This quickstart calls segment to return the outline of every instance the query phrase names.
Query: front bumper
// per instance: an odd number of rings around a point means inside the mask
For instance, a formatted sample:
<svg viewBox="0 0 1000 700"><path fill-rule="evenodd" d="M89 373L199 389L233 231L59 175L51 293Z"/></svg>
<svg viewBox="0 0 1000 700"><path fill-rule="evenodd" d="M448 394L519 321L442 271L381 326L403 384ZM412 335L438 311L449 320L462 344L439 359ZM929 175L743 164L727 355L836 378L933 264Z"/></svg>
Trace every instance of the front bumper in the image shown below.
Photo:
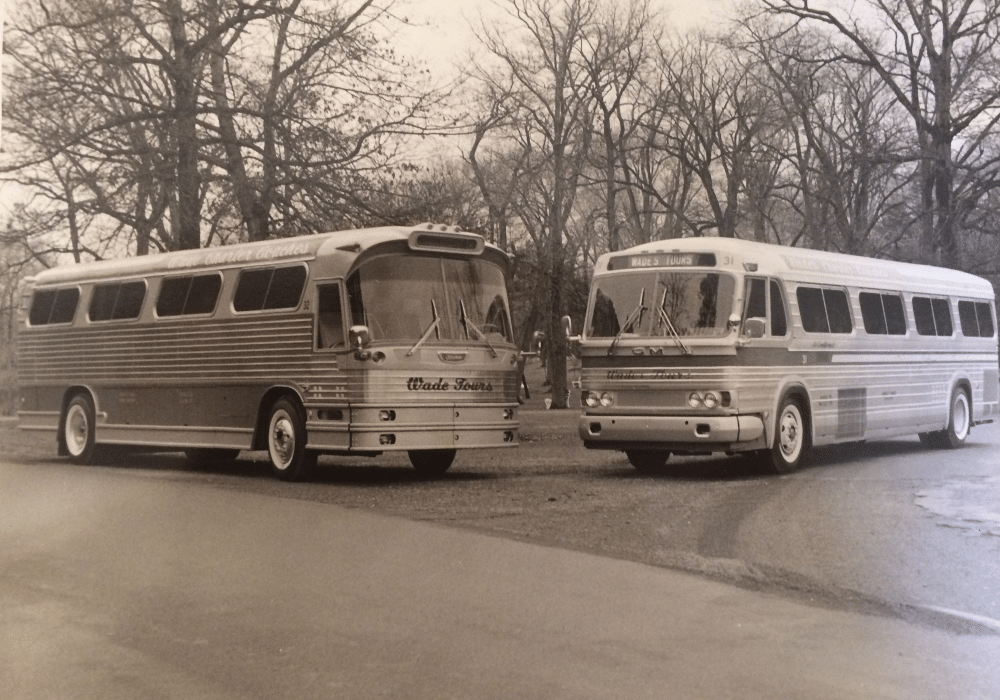
<svg viewBox="0 0 1000 700"><path fill-rule="evenodd" d="M750 448L764 444L764 424L760 416L632 416L610 415L582 415L579 422L579 435L589 449L603 449L656 448L667 450L725 451L737 447Z"/></svg>

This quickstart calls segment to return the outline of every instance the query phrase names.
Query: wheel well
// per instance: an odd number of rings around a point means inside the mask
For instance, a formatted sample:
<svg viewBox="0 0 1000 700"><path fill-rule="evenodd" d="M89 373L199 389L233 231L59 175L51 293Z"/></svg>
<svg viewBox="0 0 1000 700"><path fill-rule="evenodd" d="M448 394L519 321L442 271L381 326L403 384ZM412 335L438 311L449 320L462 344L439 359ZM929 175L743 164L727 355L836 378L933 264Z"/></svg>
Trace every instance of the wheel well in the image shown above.
<svg viewBox="0 0 1000 700"><path fill-rule="evenodd" d="M969 401L971 411L972 405L972 392L970 383L968 379L963 378L957 381L954 388L960 389L964 391ZM950 396L949 399L950 402Z"/></svg>
<svg viewBox="0 0 1000 700"><path fill-rule="evenodd" d="M957 389L962 390L965 394L968 401L969 419L969 424L970 430L974 423L974 417L973 394L969 380L965 378L960 378L955 384L952 393ZM948 409L949 423L952 407L952 395L949 393L948 402Z"/></svg>
<svg viewBox="0 0 1000 700"><path fill-rule="evenodd" d="M811 404L807 390L801 386L794 386L786 388L776 409L780 410L781 405L787 398L796 398L800 405L802 416L806 429L806 435L808 439L809 445L813 445L813 429L811 415Z"/></svg>
<svg viewBox="0 0 1000 700"><path fill-rule="evenodd" d="M69 455L65 442L63 427L68 407L73 398L79 395L88 395L95 408L96 414L96 400L92 392L88 387L80 385L76 385L67 388L62 398L57 433L57 453L60 457Z"/></svg>
<svg viewBox="0 0 1000 700"><path fill-rule="evenodd" d="M281 397L288 397L302 405L301 395L294 389L286 386L278 386L270 389L262 396L259 405L252 446L256 450L267 449L267 425L271 408Z"/></svg>

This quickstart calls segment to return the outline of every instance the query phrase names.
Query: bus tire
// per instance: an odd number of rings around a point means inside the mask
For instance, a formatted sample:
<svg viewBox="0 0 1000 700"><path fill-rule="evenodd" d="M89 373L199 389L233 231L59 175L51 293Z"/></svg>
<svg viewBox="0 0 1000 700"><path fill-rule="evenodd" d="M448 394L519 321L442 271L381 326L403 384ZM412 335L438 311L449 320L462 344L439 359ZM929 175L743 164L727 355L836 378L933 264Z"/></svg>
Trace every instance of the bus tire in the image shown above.
<svg viewBox="0 0 1000 700"><path fill-rule="evenodd" d="M430 450L408 450L408 456L411 464L421 477L434 477L443 475L451 466L456 455L456 449L432 449Z"/></svg>
<svg viewBox="0 0 1000 700"><path fill-rule="evenodd" d="M630 464L638 471L647 473L660 471L664 469L671 454L669 451L646 450L626 450L625 453Z"/></svg>
<svg viewBox="0 0 1000 700"><path fill-rule="evenodd" d="M196 468L203 468L209 464L234 460L239 454L239 450L235 449L221 448L187 448L184 453L189 462Z"/></svg>
<svg viewBox="0 0 1000 700"><path fill-rule="evenodd" d="M96 454L96 424L94 403L89 394L81 393L72 397L64 414L61 432L61 438L71 461L77 464L90 464L94 462Z"/></svg>
<svg viewBox="0 0 1000 700"><path fill-rule="evenodd" d="M275 402L271 408L267 428L267 448L273 474L278 478L285 481L296 481L304 479L316 464L316 454L306 450L306 434L304 412L297 402L283 396Z"/></svg>
<svg viewBox="0 0 1000 700"><path fill-rule="evenodd" d="M770 472L776 474L787 474L795 471L801 466L809 448L809 434L804 412L800 399L794 396L787 396L782 401L777 416L774 440L771 449L762 451L760 455L764 467Z"/></svg>
<svg viewBox="0 0 1000 700"><path fill-rule="evenodd" d="M960 387L954 387L950 403L948 427L938 437L940 446L947 449L953 449L963 446L971 430L972 424L972 418L971 403L965 390Z"/></svg>

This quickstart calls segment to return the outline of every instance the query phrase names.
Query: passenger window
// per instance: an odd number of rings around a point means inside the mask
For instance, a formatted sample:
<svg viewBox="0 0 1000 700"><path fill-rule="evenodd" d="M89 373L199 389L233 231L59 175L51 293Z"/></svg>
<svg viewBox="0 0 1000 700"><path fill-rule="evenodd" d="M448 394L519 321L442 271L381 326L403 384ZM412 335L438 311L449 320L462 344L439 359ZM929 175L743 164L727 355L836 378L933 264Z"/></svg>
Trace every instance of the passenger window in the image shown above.
<svg viewBox="0 0 1000 700"><path fill-rule="evenodd" d="M782 294L780 286L777 282L772 280L770 286L771 336L785 336L787 333L787 324Z"/></svg>
<svg viewBox="0 0 1000 700"><path fill-rule="evenodd" d="M822 290L817 288L799 287L796 292L803 329L807 332L818 333L829 333L830 329L823 300Z"/></svg>
<svg viewBox="0 0 1000 700"><path fill-rule="evenodd" d="M983 302L959 301L958 306L961 327L963 335L970 337L992 337L994 330L990 304Z"/></svg>
<svg viewBox="0 0 1000 700"><path fill-rule="evenodd" d="M287 267L251 269L241 272L233 302L235 311L239 312L295 308L299 305L306 278L306 268L300 265Z"/></svg>
<svg viewBox="0 0 1000 700"><path fill-rule="evenodd" d="M911 302L917 333L924 336L951 336L953 331L949 304L947 299L920 297L914 296Z"/></svg>
<svg viewBox="0 0 1000 700"><path fill-rule="evenodd" d="M881 295L862 291L859 295L859 303L862 315L865 331L869 334L887 334L887 328L886 321L881 299Z"/></svg>
<svg viewBox="0 0 1000 700"><path fill-rule="evenodd" d="M806 332L821 333L832 333L843 334L850 333L853 327L849 305L846 294L843 290L826 288L799 287L796 292L803 328Z"/></svg>
<svg viewBox="0 0 1000 700"><path fill-rule="evenodd" d="M843 290L823 289L824 301L826 305L830 328L830 332L843 334L850 333L853 327L851 317L850 306L848 300L847 295Z"/></svg>
<svg viewBox="0 0 1000 700"><path fill-rule="evenodd" d="M859 301L866 333L874 335L906 335L906 321L901 298L897 295L866 292L860 292Z"/></svg>
<svg viewBox="0 0 1000 700"><path fill-rule="evenodd" d="M79 299L80 293L77 287L63 289L38 291L34 293L29 314L29 324L33 326L55 324L63 324L72 322L74 318Z"/></svg>
<svg viewBox="0 0 1000 700"><path fill-rule="evenodd" d="M340 287L336 284L327 284L318 286L317 324L317 349L332 348L345 345L344 329Z"/></svg>
<svg viewBox="0 0 1000 700"><path fill-rule="evenodd" d="M205 275L163 279L161 285L156 308L157 315L163 317L198 314L207 314L214 311L221 287L222 278L218 273Z"/></svg>
<svg viewBox="0 0 1000 700"><path fill-rule="evenodd" d="M94 289L88 313L89 319L93 321L122 320L131 320L139 317L144 299L147 284L143 281L128 282L97 285Z"/></svg>

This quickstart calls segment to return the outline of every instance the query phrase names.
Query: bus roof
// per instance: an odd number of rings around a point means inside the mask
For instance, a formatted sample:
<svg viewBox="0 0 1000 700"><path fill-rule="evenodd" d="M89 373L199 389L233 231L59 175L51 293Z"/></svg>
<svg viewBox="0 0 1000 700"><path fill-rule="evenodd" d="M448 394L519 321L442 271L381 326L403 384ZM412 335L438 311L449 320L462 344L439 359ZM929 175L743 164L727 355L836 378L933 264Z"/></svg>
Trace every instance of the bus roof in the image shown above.
<svg viewBox="0 0 1000 700"><path fill-rule="evenodd" d="M366 250L383 243L395 241L407 242L415 232L427 232L478 243L478 250L488 248L506 258L504 254L493 246L484 243L480 236L451 227L433 224L422 224L414 227L390 226L339 231L225 246L173 252L60 266L39 273L32 279L36 286L130 277L154 274L177 273L199 269L244 266L251 264L284 263L311 260L327 256L343 256L350 261Z"/></svg>
<svg viewBox="0 0 1000 700"><path fill-rule="evenodd" d="M939 267L876 259L844 254L719 237L693 237L657 241L602 255L596 261L594 273L600 275L616 269L654 267L705 267L751 273L794 281L866 287L877 289L924 291L928 293L951 294L966 292L972 295L993 298L994 292L991 282L968 273ZM671 258L672 253L695 254ZM703 254L714 254L714 260Z"/></svg>

